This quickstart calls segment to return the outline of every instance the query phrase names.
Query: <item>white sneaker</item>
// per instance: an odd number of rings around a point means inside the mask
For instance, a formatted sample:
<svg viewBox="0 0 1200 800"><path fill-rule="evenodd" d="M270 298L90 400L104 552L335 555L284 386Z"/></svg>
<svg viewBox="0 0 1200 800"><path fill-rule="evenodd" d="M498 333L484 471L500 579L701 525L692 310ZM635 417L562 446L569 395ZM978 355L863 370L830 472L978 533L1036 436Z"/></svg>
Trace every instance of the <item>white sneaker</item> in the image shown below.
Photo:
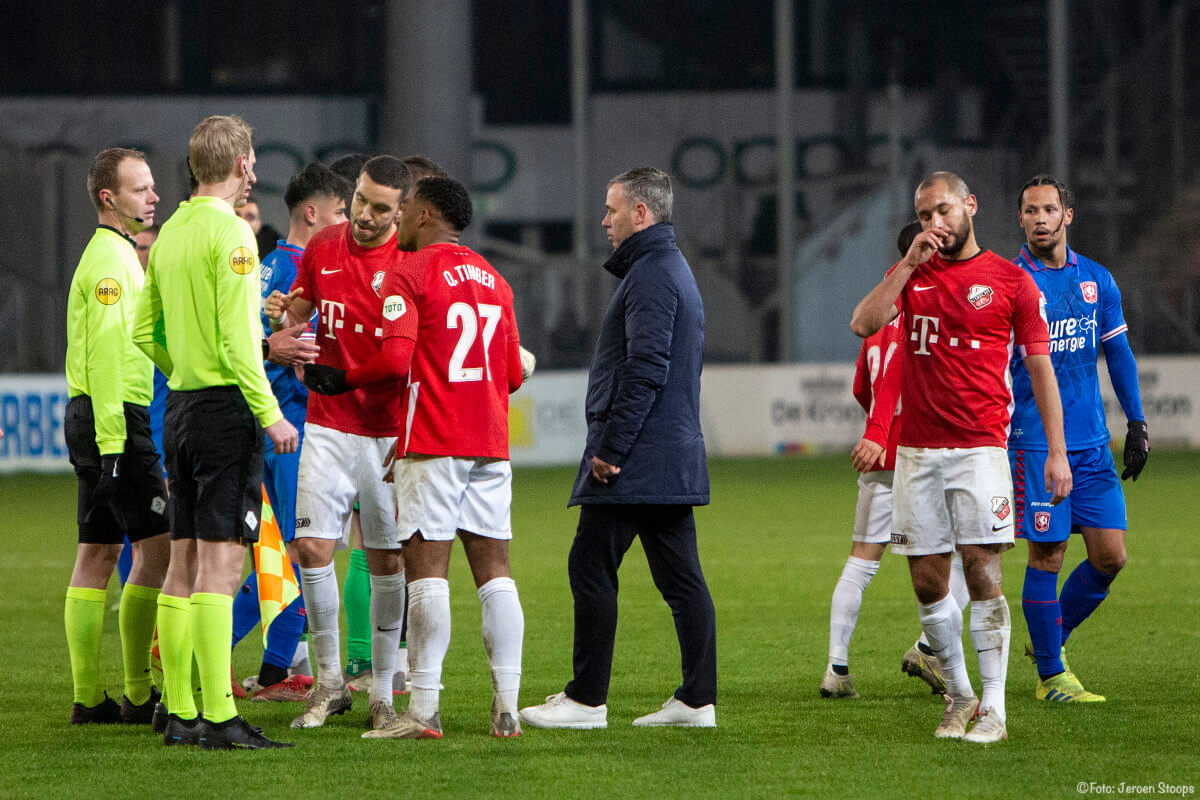
<svg viewBox="0 0 1200 800"><path fill-rule="evenodd" d="M935 737L940 738L962 739L966 731L967 725L974 716L978 708L979 702L976 696L955 698L947 694L944 698L945 707L943 717L935 732Z"/></svg>
<svg viewBox="0 0 1200 800"><path fill-rule="evenodd" d="M962 737L962 741L984 744L995 743L1007 739L1008 736L1005 723L994 713L994 709L990 707L978 713L976 724Z"/></svg>
<svg viewBox="0 0 1200 800"><path fill-rule="evenodd" d="M638 718L633 721L634 726L716 727L714 704L710 704L697 708L690 707L673 696L664 703L659 711Z"/></svg>
<svg viewBox="0 0 1200 800"><path fill-rule="evenodd" d="M547 697L545 704L520 709L518 714L520 721L532 727L539 728L593 729L607 728L607 705L589 706L577 702L566 696L565 692Z"/></svg>

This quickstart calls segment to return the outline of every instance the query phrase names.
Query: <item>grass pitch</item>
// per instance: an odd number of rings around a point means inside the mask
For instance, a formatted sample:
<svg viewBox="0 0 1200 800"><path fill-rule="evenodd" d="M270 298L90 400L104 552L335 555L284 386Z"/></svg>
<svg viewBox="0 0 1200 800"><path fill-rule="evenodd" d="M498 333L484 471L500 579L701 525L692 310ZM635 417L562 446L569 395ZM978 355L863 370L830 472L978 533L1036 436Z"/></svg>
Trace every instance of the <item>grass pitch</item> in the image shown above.
<svg viewBox="0 0 1200 800"><path fill-rule="evenodd" d="M1079 795L1077 784L1152 786L1155 794L1198 785L1196 664L1200 662L1200 596L1193 507L1200 454L1154 453L1142 481L1126 485L1130 515L1129 562L1108 599L1071 639L1071 661L1087 687L1108 697L1108 703L1079 707L1034 701L1035 672L1021 654L1027 636L1019 602L1025 554L1022 543L1004 559L1006 593L1014 618L1007 702L1011 740L988 748L933 739L942 704L921 682L901 674L898 662L919 631L905 563L889 554L867 592L850 655L860 701L823 701L816 690L826 661L829 599L849 549L856 480L846 458L713 462L713 505L698 511L701 557L718 611L719 704L716 730L632 729L630 721L665 702L679 681L678 652L669 611L653 587L639 546L632 547L622 571L621 614L606 731L533 731L514 741L489 736L490 680L479 634L479 608L466 565L457 547L451 574L454 635L445 667L442 741L363 741L366 698L356 697L354 710L316 731L288 730L299 704L239 704L245 716L273 736L297 743L295 750L254 753L167 749L144 727L67 725L72 688L61 618L75 547L73 476L0 476L0 495L7 534L0 562L0 644L8 671L0 689L0 797L182 798L555 797L1062 797ZM526 617L522 706L559 691L570 675L572 622L566 563L578 512L564 508L574 471L549 469L516 471L512 559ZM122 696L115 606L107 617L103 672L109 693ZM253 633L234 653L239 677L257 670L262 640ZM1082 542L1073 541L1063 575L1083 556ZM973 649L967 636L968 661L978 689Z"/></svg>

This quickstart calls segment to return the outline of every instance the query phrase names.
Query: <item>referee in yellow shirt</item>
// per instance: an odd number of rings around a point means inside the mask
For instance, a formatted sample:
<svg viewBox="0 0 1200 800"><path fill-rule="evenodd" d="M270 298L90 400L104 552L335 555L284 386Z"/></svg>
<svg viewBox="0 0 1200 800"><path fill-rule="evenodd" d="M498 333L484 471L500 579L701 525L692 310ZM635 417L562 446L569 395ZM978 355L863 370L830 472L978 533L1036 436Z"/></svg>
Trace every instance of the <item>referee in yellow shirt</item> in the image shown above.
<svg viewBox="0 0 1200 800"><path fill-rule="evenodd" d="M133 306L143 287L143 276L132 236L153 223L157 194L143 152L114 147L99 152L88 171L87 188L98 213L98 225L73 276L67 304L66 374L70 398L64 418L64 436L78 480L78 550L65 602L64 618L74 689L71 723L150 723L159 694L150 681L150 657L158 596L166 573L169 551L166 490L150 428L149 406L153 395L152 363L131 342ZM119 622L126 693L120 706L100 687L99 668L106 589L127 534L137 555L120 601Z"/></svg>
<svg viewBox="0 0 1200 800"><path fill-rule="evenodd" d="M247 544L258 540L265 429L277 453L292 453L298 446L298 432L283 416L264 372L260 317L259 268L254 237L248 225L234 214L234 206L243 203L255 181L251 128L238 117L212 116L198 123L189 142L188 162L200 186L165 223L151 251L145 289L136 306L133 340L169 378L164 428L164 451L171 492L171 562L158 604L159 643L168 713L164 744L197 744L208 749L258 749L291 746L270 740L240 717L229 689L233 594L239 585ZM193 651L200 670L204 716L197 714L190 683Z"/></svg>

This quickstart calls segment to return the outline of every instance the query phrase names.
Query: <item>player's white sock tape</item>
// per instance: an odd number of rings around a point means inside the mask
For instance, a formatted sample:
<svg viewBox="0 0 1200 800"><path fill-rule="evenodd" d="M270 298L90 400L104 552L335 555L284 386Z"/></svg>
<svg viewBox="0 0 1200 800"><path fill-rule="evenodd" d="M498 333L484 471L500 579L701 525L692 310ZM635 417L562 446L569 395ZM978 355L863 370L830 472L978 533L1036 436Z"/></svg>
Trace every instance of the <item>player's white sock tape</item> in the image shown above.
<svg viewBox="0 0 1200 800"><path fill-rule="evenodd" d="M515 582L510 578L495 578L477 589L482 608L482 634L501 710L515 714L520 683L524 626L523 614Z"/></svg>
<svg viewBox="0 0 1200 800"><path fill-rule="evenodd" d="M988 600L971 602L970 635L979 656L979 664L982 686L980 705L981 710L990 707L1001 721L1006 720L1005 691L1011 629L1011 621L1009 608L1004 595Z"/></svg>
<svg viewBox="0 0 1200 800"><path fill-rule="evenodd" d="M438 710L442 665L450 642L451 622L448 581L440 578L425 578L409 583L409 639L412 668L409 710L420 720L425 720Z"/></svg>
<svg viewBox="0 0 1200 800"><path fill-rule="evenodd" d="M931 604L919 604L919 617L931 648L941 661L947 686L947 693L956 697L974 697L974 692L967 672L962 644L962 617L961 612L951 595L947 594L943 599Z"/></svg>
<svg viewBox="0 0 1200 800"><path fill-rule="evenodd" d="M880 565L880 561L871 561L850 556L847 560L833 593L831 604L829 648L829 664L848 664L848 649L858 618L864 593Z"/></svg>
<svg viewBox="0 0 1200 800"><path fill-rule="evenodd" d="M324 686L338 686L342 680L340 657L340 640L339 623L340 597L333 562L323 567L311 568L301 568L301 582L310 634L311 661L316 661L318 680Z"/></svg>
<svg viewBox="0 0 1200 800"><path fill-rule="evenodd" d="M402 572L394 575L370 575L371 596L370 605L370 616L372 627L372 685L369 696L369 701L383 700L391 703L393 681L403 620L404 576Z"/></svg>

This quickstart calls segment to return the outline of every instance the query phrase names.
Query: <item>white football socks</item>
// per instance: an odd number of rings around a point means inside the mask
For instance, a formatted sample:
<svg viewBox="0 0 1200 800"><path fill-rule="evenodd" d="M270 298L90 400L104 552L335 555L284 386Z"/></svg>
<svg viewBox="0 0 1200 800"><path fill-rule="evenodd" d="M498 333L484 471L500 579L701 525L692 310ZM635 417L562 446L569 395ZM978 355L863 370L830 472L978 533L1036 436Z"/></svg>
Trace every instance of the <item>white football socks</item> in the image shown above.
<svg viewBox="0 0 1200 800"><path fill-rule="evenodd" d="M850 555L847 560L833 593L831 607L828 664L844 666L848 664L848 649L858 618L864 592L879 568L881 562L865 560Z"/></svg>
<svg viewBox="0 0 1200 800"><path fill-rule="evenodd" d="M427 721L439 708L439 701L442 666L449 644L451 631L451 619L448 581L440 578L425 578L408 583L409 601L409 634L411 674L411 689L409 710L418 720Z"/></svg>
<svg viewBox="0 0 1200 800"><path fill-rule="evenodd" d="M521 673L524 620L516 586L511 577L495 578L478 588L477 592L482 608L482 635L490 666L499 711L516 714Z"/></svg>
<svg viewBox="0 0 1200 800"><path fill-rule="evenodd" d="M965 613L971 600L965 578L962 557L958 551L952 555L949 583L950 592L961 612Z"/></svg>
<svg viewBox="0 0 1200 800"><path fill-rule="evenodd" d="M981 711L989 707L1002 722L1006 720L1005 690L1011 631L1010 611L1005 597L1002 595L985 601L971 601L970 634L978 654L982 688L980 706Z"/></svg>
<svg viewBox="0 0 1200 800"><path fill-rule="evenodd" d="M953 697L975 697L967 671L962 641L962 613L949 592L943 599L931 604L919 604L919 618L933 652L940 659L947 687L947 694Z"/></svg>
<svg viewBox="0 0 1200 800"><path fill-rule="evenodd" d="M404 605L404 575L402 571L391 575L370 575L371 596L370 603L370 619L372 627L371 649L372 655L372 682L369 698L370 704L380 700L392 703L393 682L403 621Z"/></svg>
<svg viewBox="0 0 1200 800"><path fill-rule="evenodd" d="M310 634L310 657L315 661L317 669L317 680L321 686L337 687L343 683L340 654L340 635L339 626L340 596L333 562L323 567L311 568L301 568L301 582Z"/></svg>

